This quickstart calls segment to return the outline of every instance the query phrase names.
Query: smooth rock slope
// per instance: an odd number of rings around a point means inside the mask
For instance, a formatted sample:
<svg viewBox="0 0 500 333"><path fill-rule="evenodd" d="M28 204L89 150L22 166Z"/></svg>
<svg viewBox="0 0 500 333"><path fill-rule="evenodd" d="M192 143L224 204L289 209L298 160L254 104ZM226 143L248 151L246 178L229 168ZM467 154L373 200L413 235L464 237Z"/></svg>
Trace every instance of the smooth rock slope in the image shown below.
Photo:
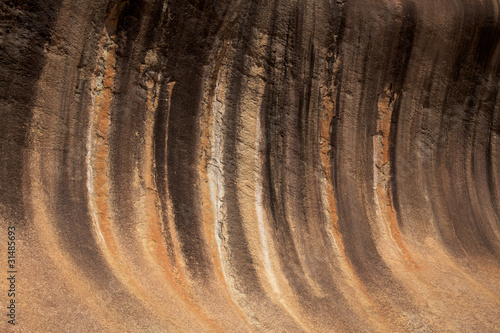
<svg viewBox="0 0 500 333"><path fill-rule="evenodd" d="M110 0L0 0L0 243L3 247L0 264L7 271L7 226L16 226L17 296L16 326L10 325L4 315L1 331L30 332L499 332L500 324L500 2L496 0ZM1 291L1 308L8 306L7 292ZM8 288L5 274L2 291Z"/></svg>

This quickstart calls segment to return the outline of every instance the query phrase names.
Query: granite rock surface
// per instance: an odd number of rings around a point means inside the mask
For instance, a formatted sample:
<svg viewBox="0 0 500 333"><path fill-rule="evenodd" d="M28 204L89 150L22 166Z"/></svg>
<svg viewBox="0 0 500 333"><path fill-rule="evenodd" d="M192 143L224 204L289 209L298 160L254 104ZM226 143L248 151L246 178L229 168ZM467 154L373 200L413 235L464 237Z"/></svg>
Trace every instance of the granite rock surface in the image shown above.
<svg viewBox="0 0 500 333"><path fill-rule="evenodd" d="M496 0L87 0L4 0L0 2L0 220L0 244L7 246L7 226L16 226L17 262L17 325L0 324L9 331L28 332L500 332L500 24L500 3ZM1 269L7 266L7 254L0 256ZM7 295L2 290L1 305L8 304Z"/></svg>

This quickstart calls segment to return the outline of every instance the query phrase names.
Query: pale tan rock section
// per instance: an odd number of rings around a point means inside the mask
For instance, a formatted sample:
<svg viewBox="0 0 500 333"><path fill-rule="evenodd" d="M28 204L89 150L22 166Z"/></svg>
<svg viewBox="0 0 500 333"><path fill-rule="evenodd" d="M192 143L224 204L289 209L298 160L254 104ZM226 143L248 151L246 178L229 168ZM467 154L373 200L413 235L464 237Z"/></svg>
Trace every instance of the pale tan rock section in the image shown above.
<svg viewBox="0 0 500 333"><path fill-rule="evenodd" d="M7 271L7 227L16 226L16 326L7 323L7 272L0 276L1 332L486 332L500 332L500 3L495 0L456 1L366 0L157 0L131 1L127 0L0 1L0 226L0 270Z"/></svg>

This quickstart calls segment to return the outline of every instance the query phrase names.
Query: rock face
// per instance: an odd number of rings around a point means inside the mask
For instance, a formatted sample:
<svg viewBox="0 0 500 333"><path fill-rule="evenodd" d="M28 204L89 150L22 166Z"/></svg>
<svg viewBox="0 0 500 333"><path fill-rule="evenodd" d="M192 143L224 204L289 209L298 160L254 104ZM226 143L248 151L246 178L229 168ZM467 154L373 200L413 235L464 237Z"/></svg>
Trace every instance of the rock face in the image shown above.
<svg viewBox="0 0 500 333"><path fill-rule="evenodd" d="M495 0L423 0L139 0L135 1L7 0L0 2L0 199L1 243L7 253L7 226L16 226L17 314L15 327L3 321L5 329L24 332L496 332L500 331L500 3ZM2 270L7 266L7 254L1 256ZM2 291L2 307L9 303Z"/></svg>

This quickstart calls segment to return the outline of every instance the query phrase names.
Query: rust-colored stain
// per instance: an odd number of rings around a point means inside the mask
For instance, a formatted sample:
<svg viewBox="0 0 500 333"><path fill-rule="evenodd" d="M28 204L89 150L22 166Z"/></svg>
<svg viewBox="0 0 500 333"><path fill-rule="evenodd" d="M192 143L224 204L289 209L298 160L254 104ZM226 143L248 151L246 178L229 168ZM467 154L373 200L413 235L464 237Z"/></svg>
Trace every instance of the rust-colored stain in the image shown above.
<svg viewBox="0 0 500 333"><path fill-rule="evenodd" d="M0 324L0 332L494 332L500 330L499 150L499 4L494 0L453 3L447 0L427 1L310 0L240 1L108 1L47 0L41 3L8 1L1 4L0 91L0 225L0 241L9 252L0 257L4 273L15 253L15 283L2 277L4 291L15 286L16 293L0 296L0 306L16 305ZM15 227L15 251L7 233L8 227Z"/></svg>
<svg viewBox="0 0 500 333"><path fill-rule="evenodd" d="M378 105L377 134L373 138L374 162L375 166L374 173L375 186L378 210L377 210L387 227L387 232L392 243L400 255L409 266L414 268L415 264L405 246L400 232L392 198L391 190L389 185L390 171L391 166L389 153L390 149L390 140L391 122L394 103L394 99L398 98L397 94L391 95L391 91L386 91L384 97L379 99Z"/></svg>

